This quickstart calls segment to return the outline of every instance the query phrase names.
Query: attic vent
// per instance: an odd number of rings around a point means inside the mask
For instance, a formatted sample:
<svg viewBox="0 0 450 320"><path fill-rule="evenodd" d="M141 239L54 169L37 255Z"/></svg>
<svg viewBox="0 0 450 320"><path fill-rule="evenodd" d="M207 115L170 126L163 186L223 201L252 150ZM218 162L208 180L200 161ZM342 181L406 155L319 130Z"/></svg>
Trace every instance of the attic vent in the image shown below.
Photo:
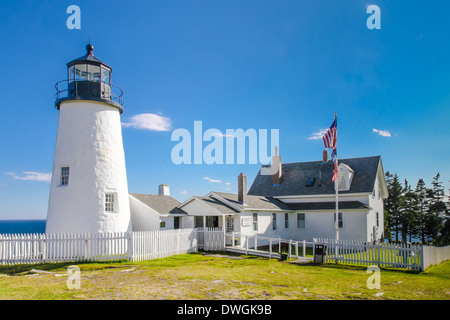
<svg viewBox="0 0 450 320"><path fill-rule="evenodd" d="M310 187L314 185L315 182L315 178L309 178L306 184L306 187Z"/></svg>

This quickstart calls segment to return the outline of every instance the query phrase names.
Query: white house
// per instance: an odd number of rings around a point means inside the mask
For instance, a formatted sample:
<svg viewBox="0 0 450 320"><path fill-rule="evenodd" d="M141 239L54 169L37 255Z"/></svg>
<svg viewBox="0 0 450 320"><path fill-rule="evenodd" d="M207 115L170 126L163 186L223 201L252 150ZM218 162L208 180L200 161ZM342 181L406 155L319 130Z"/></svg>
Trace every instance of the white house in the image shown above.
<svg viewBox="0 0 450 320"><path fill-rule="evenodd" d="M334 165L327 161L318 161L281 164L281 161L273 161L278 169L272 167L271 174L267 174L269 167L263 165L247 193L245 174L238 176L239 193L211 192L205 196L194 196L177 207L195 217L194 223L195 227L224 227L227 232L235 232L248 235L258 234L264 236L288 239L312 241L313 238L336 238L335 221L335 188L331 181ZM344 159L339 160L338 221L340 239L373 241L382 239L384 222L383 207L383 199L388 196L382 163L380 156L360 158Z"/></svg>
<svg viewBox="0 0 450 320"><path fill-rule="evenodd" d="M171 229L192 228L193 226L193 217L186 215L188 213L177 207L182 203L171 196L170 195L169 186L164 184L159 186L158 194L129 193L130 205L131 223L133 231L141 231L156 230Z"/></svg>

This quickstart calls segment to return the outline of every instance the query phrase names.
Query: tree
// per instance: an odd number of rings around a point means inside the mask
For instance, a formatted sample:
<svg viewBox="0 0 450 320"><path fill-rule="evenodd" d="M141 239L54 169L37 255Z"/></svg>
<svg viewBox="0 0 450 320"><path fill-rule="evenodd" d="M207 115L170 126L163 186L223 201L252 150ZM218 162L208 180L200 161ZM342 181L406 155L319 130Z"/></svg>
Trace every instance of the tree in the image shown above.
<svg viewBox="0 0 450 320"><path fill-rule="evenodd" d="M428 210L428 205L427 198L428 190L423 179L419 179L414 192L416 196L417 205L416 220L416 228L414 234L416 237L420 238L423 245L426 241L425 226L425 218L427 214Z"/></svg>
<svg viewBox="0 0 450 320"><path fill-rule="evenodd" d="M387 222L387 229L385 234L390 236L388 238L390 242L392 239L392 230L395 230L395 241L398 241L399 237L400 227L400 212L402 191L402 187L399 181L399 176L395 173L393 176L389 171L385 173L388 192L388 197L385 201L385 206L387 214L385 218Z"/></svg>
<svg viewBox="0 0 450 320"><path fill-rule="evenodd" d="M402 243L406 243L409 236L409 241L412 242L412 237L416 231L416 224L418 207L417 196L412 190L411 186L405 178L404 187L401 194L400 199L399 210L400 208L399 217L399 222L401 231Z"/></svg>
<svg viewBox="0 0 450 320"><path fill-rule="evenodd" d="M442 228L444 219L447 213L447 207L444 201L444 189L440 180L440 174L438 173L434 178L433 176L432 184L432 188L428 190L427 194L428 206L428 211L425 217L425 233L427 237L427 242L431 243L435 243L438 238Z"/></svg>

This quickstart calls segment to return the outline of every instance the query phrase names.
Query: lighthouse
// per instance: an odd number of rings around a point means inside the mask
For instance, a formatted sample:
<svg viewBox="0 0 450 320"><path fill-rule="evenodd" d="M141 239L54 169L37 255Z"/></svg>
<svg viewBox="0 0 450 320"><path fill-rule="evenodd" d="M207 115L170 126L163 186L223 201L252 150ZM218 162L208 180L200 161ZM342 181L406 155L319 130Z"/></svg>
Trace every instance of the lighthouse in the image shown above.
<svg viewBox="0 0 450 320"><path fill-rule="evenodd" d="M86 46L87 54L67 63L67 79L56 83L57 91L55 105L59 113L58 125L46 227L46 233L98 233L131 231L130 209L124 152L120 117L123 112L123 91L111 83L112 68L94 56L94 48L90 43Z"/></svg>

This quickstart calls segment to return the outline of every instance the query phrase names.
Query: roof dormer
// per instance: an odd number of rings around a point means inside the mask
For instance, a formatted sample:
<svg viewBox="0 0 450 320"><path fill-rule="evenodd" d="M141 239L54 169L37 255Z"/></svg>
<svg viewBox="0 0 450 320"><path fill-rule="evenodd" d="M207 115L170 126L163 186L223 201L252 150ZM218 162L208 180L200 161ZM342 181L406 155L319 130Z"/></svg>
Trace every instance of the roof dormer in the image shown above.
<svg viewBox="0 0 450 320"><path fill-rule="evenodd" d="M338 169L339 173L338 184L338 191L347 191L350 189L352 181L354 174L354 170L349 166L343 163L340 163Z"/></svg>

